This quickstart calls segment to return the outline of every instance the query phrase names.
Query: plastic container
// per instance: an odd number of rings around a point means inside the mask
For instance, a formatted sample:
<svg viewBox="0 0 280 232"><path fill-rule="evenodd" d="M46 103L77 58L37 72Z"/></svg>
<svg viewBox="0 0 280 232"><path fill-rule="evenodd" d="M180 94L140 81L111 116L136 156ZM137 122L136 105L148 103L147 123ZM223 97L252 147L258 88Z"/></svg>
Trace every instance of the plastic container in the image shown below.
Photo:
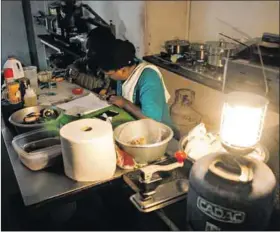
<svg viewBox="0 0 280 232"><path fill-rule="evenodd" d="M30 80L30 84L31 86L34 90L36 93L38 90L38 82L37 71L37 67L35 66L27 66L29 67L24 67L24 76Z"/></svg>
<svg viewBox="0 0 280 232"><path fill-rule="evenodd" d="M21 102L21 101L20 84L17 82L9 82L8 84L7 82L7 87L8 101L12 104L17 104Z"/></svg>
<svg viewBox="0 0 280 232"><path fill-rule="evenodd" d="M28 87L26 90L26 92L24 96L24 106L27 107L36 106L37 104L37 96L32 88Z"/></svg>
<svg viewBox="0 0 280 232"><path fill-rule="evenodd" d="M4 71L6 69L12 69L13 71L13 75L14 79L18 79L24 77L24 70L23 70L21 62L13 58L9 58L5 63L3 67Z"/></svg>
<svg viewBox="0 0 280 232"><path fill-rule="evenodd" d="M4 75L6 86L6 91L2 93L2 98L6 99L12 104L17 104L21 102L20 84L19 86L19 84L14 77L14 72L12 68L7 68L5 69L4 70Z"/></svg>
<svg viewBox="0 0 280 232"><path fill-rule="evenodd" d="M56 163L62 156L61 148L61 144L59 136L59 130L52 130L40 129L25 133L17 136L13 138L12 144L15 150L18 154L21 161L25 166L34 171L41 170L50 166Z"/></svg>
<svg viewBox="0 0 280 232"><path fill-rule="evenodd" d="M38 76L39 81L45 83L51 80L52 78L52 71L42 71L37 74Z"/></svg>

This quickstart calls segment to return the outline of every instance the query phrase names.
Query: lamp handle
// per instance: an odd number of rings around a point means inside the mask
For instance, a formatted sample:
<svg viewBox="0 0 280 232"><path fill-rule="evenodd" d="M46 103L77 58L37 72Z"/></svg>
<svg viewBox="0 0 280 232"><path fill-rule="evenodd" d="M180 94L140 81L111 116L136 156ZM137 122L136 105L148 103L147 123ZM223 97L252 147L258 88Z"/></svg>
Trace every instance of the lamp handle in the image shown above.
<svg viewBox="0 0 280 232"><path fill-rule="evenodd" d="M226 169L226 163L224 159L218 158L212 162L209 167L209 170L214 174L224 179L232 181L237 182L247 183L252 181L253 179L253 171L251 167L247 165L242 164L235 159L232 159L238 167L240 170L240 174L236 174L231 171L232 170ZM217 167L218 164L223 164L223 166Z"/></svg>

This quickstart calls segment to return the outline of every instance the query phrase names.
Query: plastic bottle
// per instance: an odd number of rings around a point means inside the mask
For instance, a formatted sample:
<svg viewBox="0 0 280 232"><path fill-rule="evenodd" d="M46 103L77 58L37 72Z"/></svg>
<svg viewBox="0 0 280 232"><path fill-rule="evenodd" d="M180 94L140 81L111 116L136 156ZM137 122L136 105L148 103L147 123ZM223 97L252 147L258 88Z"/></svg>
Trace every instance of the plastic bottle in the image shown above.
<svg viewBox="0 0 280 232"><path fill-rule="evenodd" d="M4 71L4 75L6 86L10 83L14 82L14 72L12 68L5 68Z"/></svg>
<svg viewBox="0 0 280 232"><path fill-rule="evenodd" d="M4 71L6 69L12 69L13 71L13 75L14 79L18 79L24 77L24 73L21 62L17 60L14 58L9 58L5 63L3 67Z"/></svg>
<svg viewBox="0 0 280 232"><path fill-rule="evenodd" d="M5 69L4 70L4 75L7 91L7 95L6 97L8 101L12 104L17 104L21 102L21 98L20 89L19 91L20 86L18 82L15 80L14 76L14 72L12 68L7 68Z"/></svg>
<svg viewBox="0 0 280 232"><path fill-rule="evenodd" d="M26 92L24 96L24 106L27 107L36 106L37 104L37 96L32 88L31 89L29 85L28 88L27 87Z"/></svg>

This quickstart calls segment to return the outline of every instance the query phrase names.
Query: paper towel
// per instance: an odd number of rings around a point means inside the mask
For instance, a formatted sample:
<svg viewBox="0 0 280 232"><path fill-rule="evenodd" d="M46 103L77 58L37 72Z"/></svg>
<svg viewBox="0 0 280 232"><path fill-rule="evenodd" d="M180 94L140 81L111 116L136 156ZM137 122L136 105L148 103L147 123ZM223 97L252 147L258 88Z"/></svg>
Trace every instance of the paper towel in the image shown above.
<svg viewBox="0 0 280 232"><path fill-rule="evenodd" d="M116 168L116 155L113 137L113 132L112 125L109 123L99 119L81 119L67 124L60 129L60 134L64 168L65 174L72 179L79 181L100 181L110 179L114 175Z"/></svg>

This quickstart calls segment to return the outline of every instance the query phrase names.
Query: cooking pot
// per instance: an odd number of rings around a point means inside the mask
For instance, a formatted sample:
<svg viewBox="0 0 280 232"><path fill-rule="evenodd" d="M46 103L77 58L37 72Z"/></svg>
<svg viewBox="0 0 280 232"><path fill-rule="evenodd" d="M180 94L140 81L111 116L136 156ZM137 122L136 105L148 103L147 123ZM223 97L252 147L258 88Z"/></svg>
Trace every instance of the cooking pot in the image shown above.
<svg viewBox="0 0 280 232"><path fill-rule="evenodd" d="M189 50L189 45L190 45L188 41L184 40L170 40L165 42L165 48L167 52L169 55L178 54L183 54Z"/></svg>
<svg viewBox="0 0 280 232"><path fill-rule="evenodd" d="M224 58L229 57L233 55L234 45L234 44L226 42L225 42L222 40L218 41L212 41L206 42L208 49L208 64L217 67L223 67L224 65Z"/></svg>
<svg viewBox="0 0 280 232"><path fill-rule="evenodd" d="M276 180L274 175L268 166L262 162L252 159L248 159L242 156L222 153L213 153L198 160L192 167L189 180L189 189L187 201L187 222L191 230L219 230L244 231L265 230L268 225L273 208L274 196L276 188Z"/></svg>
<svg viewBox="0 0 280 232"><path fill-rule="evenodd" d="M203 62L207 61L207 48L206 44L202 43L193 43L190 45L190 49L194 54L194 59L199 62Z"/></svg>

